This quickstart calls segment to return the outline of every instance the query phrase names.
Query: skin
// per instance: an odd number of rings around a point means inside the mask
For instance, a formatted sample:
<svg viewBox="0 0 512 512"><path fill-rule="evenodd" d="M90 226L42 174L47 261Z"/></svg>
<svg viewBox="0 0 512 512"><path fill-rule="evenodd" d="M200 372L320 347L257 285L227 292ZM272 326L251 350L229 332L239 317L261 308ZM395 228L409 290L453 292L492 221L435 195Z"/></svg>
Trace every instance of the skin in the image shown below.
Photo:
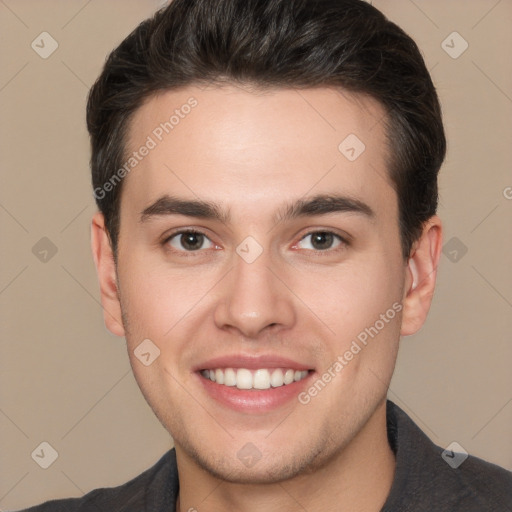
<svg viewBox="0 0 512 512"><path fill-rule="evenodd" d="M397 196L386 173L387 148L383 108L373 99L328 88L259 90L226 85L168 91L150 98L136 113L130 125L128 150L136 150L160 123L193 96L199 103L124 179L117 267L100 212L92 221L92 247L99 278L106 326L114 335L125 336L133 371L144 396L175 442L180 479L179 510L294 511L302 507L310 511L380 511L392 484L396 461L386 438L385 401L401 337L415 333L425 321L432 299L442 241L441 221L435 215L426 224L407 261L401 256ZM306 406L295 400L264 414L243 414L214 401L205 391L193 369L201 361L227 354L275 354L305 363L320 376L344 353L361 331L375 323L395 302L404 307ZM275 222L272 217L295 199L336 192L363 201L375 212L373 217L345 211ZM230 222L175 215L158 215L141 222L141 213L163 195L212 201L231 212ZM199 250L187 252L177 236L172 243L163 241L179 228L195 228L207 236ZM356 134L367 149L351 163L337 148L348 134ZM147 367L133 355L137 346L147 337L159 348L160 356ZM249 265L235 250L247 236L252 236L264 251ZM315 250L310 233L329 231L351 239L348 245L334 241ZM236 453L249 442L261 452L261 459L250 468L242 464Z"/></svg>

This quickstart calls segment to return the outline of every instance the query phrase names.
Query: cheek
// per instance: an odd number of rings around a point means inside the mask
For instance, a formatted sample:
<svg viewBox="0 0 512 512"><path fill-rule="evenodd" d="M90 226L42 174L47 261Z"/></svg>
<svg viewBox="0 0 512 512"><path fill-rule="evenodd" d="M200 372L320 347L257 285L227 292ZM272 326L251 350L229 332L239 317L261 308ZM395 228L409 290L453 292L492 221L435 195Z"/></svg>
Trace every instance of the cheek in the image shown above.
<svg viewBox="0 0 512 512"><path fill-rule="evenodd" d="M321 331L325 334L319 336L325 352L319 372L319 379L328 382L325 393L322 385L306 390L306 400L317 395L323 397L318 400L311 398L311 409L318 412L337 409L342 403L350 424L350 415L357 417L356 404L374 402L385 394L391 378L397 355L401 319L400 288L396 271L390 270L390 265L384 261L375 259L371 265L334 270L331 274L315 280L315 287L304 287L304 301L318 316L326 328ZM311 315L310 330L316 329L311 323L321 324Z"/></svg>
<svg viewBox="0 0 512 512"><path fill-rule="evenodd" d="M387 316L392 316L391 320L395 321L397 307L393 310L393 304L401 299L400 289L399 272L397 267L393 268L390 262L380 259L375 259L370 263L341 265L328 270L311 274L307 279L307 284L297 285L302 290L298 294L303 300L304 304L320 319L330 334L343 343L374 323L391 308L392 312Z"/></svg>
<svg viewBox="0 0 512 512"><path fill-rule="evenodd" d="M199 275L188 272L171 271L161 264L136 258L126 258L119 270L122 309L128 320L130 327L129 331L132 337L138 337L142 336L161 341L172 335L174 328L182 322L206 294L212 285L206 274Z"/></svg>

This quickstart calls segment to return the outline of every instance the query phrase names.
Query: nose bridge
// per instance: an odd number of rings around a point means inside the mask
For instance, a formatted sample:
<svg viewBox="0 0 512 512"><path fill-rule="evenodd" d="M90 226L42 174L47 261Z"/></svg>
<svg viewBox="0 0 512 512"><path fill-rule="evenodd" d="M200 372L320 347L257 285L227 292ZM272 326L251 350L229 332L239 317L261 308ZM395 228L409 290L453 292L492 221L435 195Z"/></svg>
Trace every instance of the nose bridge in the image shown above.
<svg viewBox="0 0 512 512"><path fill-rule="evenodd" d="M269 250L257 245L249 237L237 247L236 254L233 254L233 268L229 279L227 279L215 313L215 319L219 328L230 326L239 330L247 337L256 337L260 331L271 325L277 325L289 327L295 319L293 304L290 295L284 285L276 276L278 270Z"/></svg>

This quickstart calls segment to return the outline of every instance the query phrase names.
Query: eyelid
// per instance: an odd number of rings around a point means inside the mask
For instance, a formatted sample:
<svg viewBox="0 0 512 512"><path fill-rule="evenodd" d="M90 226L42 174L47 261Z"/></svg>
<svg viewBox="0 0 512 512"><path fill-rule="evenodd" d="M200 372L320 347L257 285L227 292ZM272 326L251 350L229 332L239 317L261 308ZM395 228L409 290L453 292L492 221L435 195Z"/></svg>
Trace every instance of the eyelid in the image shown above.
<svg viewBox="0 0 512 512"><path fill-rule="evenodd" d="M199 229L195 228L180 228L176 230L165 234L161 242L162 246L168 246L170 241L174 238L180 236L178 235L190 234L190 233L204 236L215 247L219 246L203 231ZM168 250L171 252L187 256L193 256L199 253L204 252L205 249L201 249L193 251L182 250L174 248Z"/></svg>
<svg viewBox="0 0 512 512"><path fill-rule="evenodd" d="M296 248L299 243L307 237L317 233L324 233L331 234L339 240L340 244L333 248L329 248L324 250L312 249L304 249L309 252L316 253L320 254L325 253L325 254L334 252L341 249L345 248L350 245L351 241L351 237L347 235L342 235L331 229L321 228L317 228L309 231L302 235L298 242L294 244L292 248Z"/></svg>

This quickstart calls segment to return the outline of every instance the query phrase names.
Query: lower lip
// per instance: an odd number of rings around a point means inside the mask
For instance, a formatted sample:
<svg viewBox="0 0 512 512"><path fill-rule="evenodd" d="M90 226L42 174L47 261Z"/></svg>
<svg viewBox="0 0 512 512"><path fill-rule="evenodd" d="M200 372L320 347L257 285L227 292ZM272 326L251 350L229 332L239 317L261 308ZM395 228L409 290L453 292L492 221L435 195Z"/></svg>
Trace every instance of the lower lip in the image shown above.
<svg viewBox="0 0 512 512"><path fill-rule="evenodd" d="M276 409L290 402L294 399L298 401L297 397L307 386L314 373L310 371L308 376L301 380L285 385L279 387L262 390L241 390L234 386L227 386L219 384L208 379L197 373L197 375L208 394L219 403L239 412L254 413L265 413Z"/></svg>

